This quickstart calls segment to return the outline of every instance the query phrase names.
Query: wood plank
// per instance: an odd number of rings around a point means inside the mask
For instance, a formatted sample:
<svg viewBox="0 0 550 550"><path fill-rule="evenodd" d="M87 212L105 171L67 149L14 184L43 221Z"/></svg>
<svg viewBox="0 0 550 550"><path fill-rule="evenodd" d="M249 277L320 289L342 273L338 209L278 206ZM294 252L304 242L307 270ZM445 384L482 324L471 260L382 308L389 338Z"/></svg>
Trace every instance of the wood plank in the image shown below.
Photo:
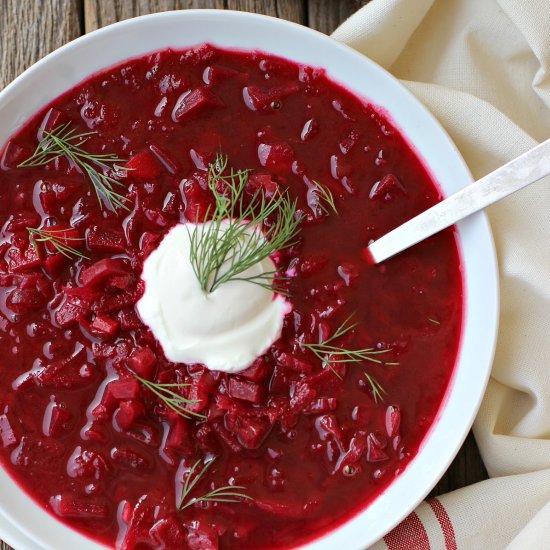
<svg viewBox="0 0 550 550"><path fill-rule="evenodd" d="M307 0L226 0L226 8L234 10L253 12L277 17L302 24L307 24Z"/></svg>
<svg viewBox="0 0 550 550"><path fill-rule="evenodd" d="M480 455L474 438L472 432L470 432L461 449L445 474L430 494L430 496L437 496L462 487L487 479L488 475Z"/></svg>
<svg viewBox="0 0 550 550"><path fill-rule="evenodd" d="M224 0L136 0L132 1L124 0L84 0L84 22L85 32L89 32L96 29L112 23L133 17L170 10L198 8L224 8Z"/></svg>
<svg viewBox="0 0 550 550"><path fill-rule="evenodd" d="M332 33L335 28L346 19L370 0L347 0L343 1L323 0L309 0L308 5L308 9L307 20L310 27L327 34Z"/></svg>
<svg viewBox="0 0 550 550"><path fill-rule="evenodd" d="M77 37L81 34L81 22L82 8L80 0L0 0L0 90L4 87L29 66L56 48Z"/></svg>

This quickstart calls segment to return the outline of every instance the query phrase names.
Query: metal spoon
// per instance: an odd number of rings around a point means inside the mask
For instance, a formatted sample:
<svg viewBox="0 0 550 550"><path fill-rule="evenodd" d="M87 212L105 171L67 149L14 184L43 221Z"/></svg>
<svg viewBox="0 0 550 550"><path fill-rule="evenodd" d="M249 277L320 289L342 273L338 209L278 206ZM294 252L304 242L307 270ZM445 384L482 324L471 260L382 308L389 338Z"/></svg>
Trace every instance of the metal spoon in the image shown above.
<svg viewBox="0 0 550 550"><path fill-rule="evenodd" d="M532 149L437 204L391 231L368 246L375 263L379 263L389 258L478 211L529 185L550 174L550 138Z"/></svg>

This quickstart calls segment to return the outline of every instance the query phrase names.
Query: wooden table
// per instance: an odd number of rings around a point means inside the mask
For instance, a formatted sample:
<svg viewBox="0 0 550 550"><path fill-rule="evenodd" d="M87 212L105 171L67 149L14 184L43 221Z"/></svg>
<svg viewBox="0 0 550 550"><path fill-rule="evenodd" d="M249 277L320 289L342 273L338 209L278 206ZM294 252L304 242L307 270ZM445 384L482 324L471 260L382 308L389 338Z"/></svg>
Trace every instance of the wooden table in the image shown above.
<svg viewBox="0 0 550 550"><path fill-rule="evenodd" d="M367 2L363 0L169 0L0 0L0 90L10 82L27 67L54 49L81 35L111 23L135 16L173 9L200 8L221 8L257 12L297 22L330 34L341 22ZM487 474L479 455L474 438L470 433L459 453L441 480L431 493L436 495L468 485L487 478ZM12 549L0 540L0 550Z"/></svg>

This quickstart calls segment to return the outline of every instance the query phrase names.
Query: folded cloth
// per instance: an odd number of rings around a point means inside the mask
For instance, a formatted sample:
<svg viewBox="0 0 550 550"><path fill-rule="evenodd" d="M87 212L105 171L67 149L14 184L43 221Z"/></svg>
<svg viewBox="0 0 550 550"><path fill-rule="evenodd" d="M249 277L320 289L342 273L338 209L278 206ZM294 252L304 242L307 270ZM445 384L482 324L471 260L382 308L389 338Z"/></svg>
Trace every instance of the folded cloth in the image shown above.
<svg viewBox="0 0 550 550"><path fill-rule="evenodd" d="M499 338L491 378L473 432L491 479L426 502L373 547L378 549L513 549L550 548L550 368L550 178L546 178L488 209L497 249L501 281L501 314ZM550 3L546 0L372 0L336 30L333 37L369 56L402 81L437 116L459 148L476 179L550 136Z"/></svg>

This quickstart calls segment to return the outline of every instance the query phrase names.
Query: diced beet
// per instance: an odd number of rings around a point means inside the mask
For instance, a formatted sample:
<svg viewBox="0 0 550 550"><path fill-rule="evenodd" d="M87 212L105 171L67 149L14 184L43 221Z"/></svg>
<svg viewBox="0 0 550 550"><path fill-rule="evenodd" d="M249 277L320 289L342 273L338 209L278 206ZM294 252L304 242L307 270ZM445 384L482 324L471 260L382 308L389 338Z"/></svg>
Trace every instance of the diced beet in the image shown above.
<svg viewBox="0 0 550 550"><path fill-rule="evenodd" d="M144 406L142 402L134 399L123 401L119 404L119 408L115 413L115 418L118 425L123 429L128 429L132 425L144 414L145 410Z"/></svg>
<svg viewBox="0 0 550 550"><path fill-rule="evenodd" d="M388 174L373 185L369 193L369 197L374 200L380 200L389 201L399 195L407 195L406 189L396 176L392 174Z"/></svg>
<svg viewBox="0 0 550 550"><path fill-rule="evenodd" d="M123 252L126 250L126 243L125 238L122 232L116 232L112 230L106 230L98 226L93 226L86 232L86 242L87 246L91 251L112 253Z"/></svg>
<svg viewBox="0 0 550 550"><path fill-rule="evenodd" d="M42 207L45 212L50 215L55 215L59 208L59 202L54 191L48 188L40 191L39 195L39 199Z"/></svg>
<svg viewBox="0 0 550 550"><path fill-rule="evenodd" d="M361 470L360 466L355 466L364 454L368 446L367 434L362 431L357 431L351 439L347 452L341 454L335 467L335 471L342 471L345 476L352 476Z"/></svg>
<svg viewBox="0 0 550 550"><path fill-rule="evenodd" d="M201 186L200 178L195 177L182 180L180 188L183 203L185 206L185 218L191 222L199 222L206 221L205 218L213 202L213 198L211 192Z"/></svg>
<svg viewBox="0 0 550 550"><path fill-rule="evenodd" d="M347 162L343 159L337 155L332 155L330 159L330 164L331 174L333 178L338 180L347 177L351 176L353 172L353 165Z"/></svg>
<svg viewBox="0 0 550 550"><path fill-rule="evenodd" d="M256 449L261 445L271 430L272 425L270 423L266 418L258 417L241 418L237 417L235 419L233 432L235 433L240 444L247 449ZM226 414L226 425L228 419L230 416Z"/></svg>
<svg viewBox="0 0 550 550"><path fill-rule="evenodd" d="M68 357L52 361L45 366L35 378L43 386L49 388L64 388L69 389L82 386L88 383L92 376L93 372L88 364L87 356L85 348L81 347Z"/></svg>
<svg viewBox="0 0 550 550"><path fill-rule="evenodd" d="M32 212L24 212L20 213L13 213L10 217L8 222L6 226L6 231L12 232L25 231L29 228L33 228L39 225L41 220L39 214Z"/></svg>
<svg viewBox="0 0 550 550"><path fill-rule="evenodd" d="M2 414L0 417L0 440L4 448L8 447L17 443L17 438L10 422L6 414Z"/></svg>
<svg viewBox="0 0 550 550"><path fill-rule="evenodd" d="M147 220L159 228L167 228L171 224L170 220L166 217L160 208L144 208L143 213L146 219Z"/></svg>
<svg viewBox="0 0 550 550"><path fill-rule="evenodd" d="M87 267L80 272L80 280L84 286L96 287L107 279L111 277L128 274L130 268L122 259L104 258Z"/></svg>
<svg viewBox="0 0 550 550"><path fill-rule="evenodd" d="M120 311L118 315L118 319L120 323L122 330L126 331L130 331L135 330L141 327L142 323L134 309L125 309L127 310Z"/></svg>
<svg viewBox="0 0 550 550"><path fill-rule="evenodd" d="M319 124L315 118L310 118L312 119L307 120L302 129L300 136L302 141L307 141L311 139L317 135L319 128Z"/></svg>
<svg viewBox="0 0 550 550"><path fill-rule="evenodd" d="M70 478L77 478L102 480L109 469L108 463L104 457L100 452L93 450L84 448L78 445L74 450L67 462L66 471Z"/></svg>
<svg viewBox="0 0 550 550"><path fill-rule="evenodd" d="M358 141L360 137L359 133L355 130L351 130L346 134L344 135L340 141L339 146L341 151L344 155L348 154Z"/></svg>
<svg viewBox="0 0 550 550"><path fill-rule="evenodd" d="M278 190L278 186L277 182L273 180L271 176L267 174L254 174L250 174L246 187L249 192L253 195L259 191L261 191L266 198L271 198L276 194Z"/></svg>
<svg viewBox="0 0 550 550"><path fill-rule="evenodd" d="M179 216L180 207L181 207L180 199L179 195L175 192L169 191L165 196L163 203L162 212L167 215L172 216Z"/></svg>
<svg viewBox="0 0 550 550"><path fill-rule="evenodd" d="M184 93L179 98L173 111L172 117L174 121L181 122L186 119L203 111L209 109L223 107L224 105L223 101L217 96L204 86Z"/></svg>
<svg viewBox="0 0 550 550"><path fill-rule="evenodd" d="M325 414L318 417L316 421L316 425L319 432L320 430L321 439L326 439L327 435L331 435L341 452L344 452L344 447L342 439L342 434L338 422L336 418L333 414Z"/></svg>
<svg viewBox="0 0 550 550"><path fill-rule="evenodd" d="M188 393L187 398L193 402L186 406L190 411L199 412L206 408L208 404L210 394L215 387L215 383L210 373L205 370L198 376L194 376L191 381L191 385L188 389Z"/></svg>
<svg viewBox="0 0 550 550"><path fill-rule="evenodd" d="M135 305L142 295L144 290L144 284L141 280L135 287L127 291L121 291L114 294L103 294L93 305L92 310L96 313L102 313L106 314L120 311L121 310Z"/></svg>
<svg viewBox="0 0 550 550"><path fill-rule="evenodd" d="M306 406L304 410L304 414L318 414L327 413L336 410L337 406L337 399L335 398L321 397L323 398L314 399L310 404Z"/></svg>
<svg viewBox="0 0 550 550"><path fill-rule="evenodd" d="M171 449L183 451L193 450L194 446L191 427L188 420L181 417L182 416L177 416L171 423L166 441L166 447Z"/></svg>
<svg viewBox="0 0 550 550"><path fill-rule="evenodd" d="M17 168L19 164L20 164L29 158L32 154L32 152L26 149L21 147L12 140L9 140L4 150L2 157L0 161L0 168L3 170L8 170Z"/></svg>
<svg viewBox="0 0 550 550"><path fill-rule="evenodd" d="M338 274L344 282L346 286L350 286L352 282L359 276L359 272L357 266L350 262L342 262L342 264L338 266L337 270Z"/></svg>
<svg viewBox="0 0 550 550"><path fill-rule="evenodd" d="M234 376L229 379L229 395L234 398L243 400L258 404L264 401L265 397L265 388L262 386L250 380L247 380Z"/></svg>
<svg viewBox="0 0 550 550"><path fill-rule="evenodd" d="M37 133L37 138L40 142L46 137L45 134L47 132L51 132L62 125L68 121L68 116L64 113L53 107L49 109L41 123Z"/></svg>
<svg viewBox="0 0 550 550"><path fill-rule="evenodd" d="M234 435L226 428L221 417L213 421L211 421L209 416L210 423L215 431L218 435L221 440L229 447L233 453L240 453L243 449L242 445L236 440Z"/></svg>
<svg viewBox="0 0 550 550"><path fill-rule="evenodd" d="M135 349L127 360L128 367L139 376L145 379L150 380L154 374L157 359L155 353L148 347Z"/></svg>
<svg viewBox="0 0 550 550"><path fill-rule="evenodd" d="M80 189L79 183L68 181L70 182L65 181L64 183L55 182L51 184L51 188L54 192L58 202L63 203L76 196Z"/></svg>
<svg viewBox="0 0 550 550"><path fill-rule="evenodd" d="M185 540L189 550L219 550L218 533L214 527L204 521L194 521L192 525L188 528L188 532Z"/></svg>
<svg viewBox="0 0 550 550"><path fill-rule="evenodd" d="M276 355L276 359L278 364L287 368L291 370L306 374L311 374L313 370L313 365L308 362L302 360L295 357L291 354L286 352L283 352Z"/></svg>
<svg viewBox="0 0 550 550"><path fill-rule="evenodd" d="M282 100L296 93L300 90L300 86L296 84L288 84L288 85L268 87L262 86L248 86L243 89L243 98L245 103L248 108L254 111L276 111L281 108L281 104Z"/></svg>
<svg viewBox="0 0 550 550"><path fill-rule="evenodd" d="M192 148L189 152L191 159L198 170L205 171L209 171L209 165L215 161L216 157L215 153L210 150L203 150Z"/></svg>
<svg viewBox="0 0 550 550"><path fill-rule="evenodd" d="M15 314L24 314L30 311L34 311L42 308L47 302L47 297L35 288L24 289L22 288L16 288L7 295L6 304Z"/></svg>
<svg viewBox="0 0 550 550"><path fill-rule="evenodd" d="M310 404L317 395L316 390L311 387L307 382L300 381L296 383L292 397L290 401L290 406L292 410L299 411L305 407Z"/></svg>
<svg viewBox="0 0 550 550"><path fill-rule="evenodd" d="M209 423L203 423L195 433L195 438L198 445L201 450L206 453L211 453L215 454L219 452L220 448L219 441L212 427Z"/></svg>
<svg viewBox="0 0 550 550"><path fill-rule="evenodd" d="M118 331L120 327L119 321L115 320L108 316L104 315L96 315L95 319L90 323L87 327L91 333L97 336L106 337L111 337L115 336Z"/></svg>
<svg viewBox="0 0 550 550"><path fill-rule="evenodd" d="M157 145L153 144L149 147L151 151L165 168L169 174L174 175L178 173L181 169L180 163L178 161L175 157L163 148Z"/></svg>
<svg viewBox="0 0 550 550"><path fill-rule="evenodd" d="M13 286L18 284L18 282L20 279L20 275L5 273L0 272L0 286L5 287Z"/></svg>
<svg viewBox="0 0 550 550"><path fill-rule="evenodd" d="M261 165L278 174L284 174L289 172L295 157L292 147L287 143L277 143L271 144L261 143L258 147L258 158Z"/></svg>
<svg viewBox="0 0 550 550"><path fill-rule="evenodd" d="M73 417L72 413L68 411L64 405L56 402L51 402L46 409L42 425L44 434L50 437L57 437L70 427Z"/></svg>
<svg viewBox="0 0 550 550"><path fill-rule="evenodd" d="M27 246L23 250L13 247L7 251L6 258L8 262L9 270L14 273L22 272L22 271L42 265L42 259L37 249L29 242Z"/></svg>
<svg viewBox="0 0 550 550"><path fill-rule="evenodd" d="M149 470L151 467L150 461L134 450L126 447L116 447L112 449L110 454L113 461L118 465L132 470L145 471Z"/></svg>
<svg viewBox="0 0 550 550"><path fill-rule="evenodd" d="M144 150L131 157L123 167L128 171L128 177L134 179L144 181L154 180L160 176L161 172L161 168L158 159L149 150Z"/></svg>
<svg viewBox="0 0 550 550"><path fill-rule="evenodd" d="M366 458L367 462L372 463L384 461L389 459L388 455L383 451L379 441L372 433L368 435L367 442L367 451Z"/></svg>
<svg viewBox="0 0 550 550"><path fill-rule="evenodd" d="M127 527L123 540L116 544L119 550L132 550L147 547L151 547L150 531L151 526L156 522L159 517L165 517L167 514L165 503L165 498L153 487L149 489L148 494L140 497L136 504L132 507L125 507L123 514Z"/></svg>
<svg viewBox="0 0 550 550"><path fill-rule="evenodd" d="M118 402L116 398L112 394L109 383L103 389L100 395L100 402L92 409L91 414L95 420L105 420L109 419L111 415L114 411L117 406Z"/></svg>
<svg viewBox="0 0 550 550"><path fill-rule="evenodd" d="M258 382L266 378L269 374L271 369L266 361L263 357L258 357L252 364L252 365L240 373L240 376L254 382Z"/></svg>
<svg viewBox="0 0 550 550"><path fill-rule="evenodd" d="M155 548L169 549L172 548L179 548L184 540L186 540L186 532L180 522L175 517L171 516L160 519L153 525L149 531L150 536Z"/></svg>
<svg viewBox="0 0 550 550"><path fill-rule="evenodd" d="M238 78L242 80L248 80L248 74L246 73L229 68L216 65L212 65L205 68L203 72L203 81L208 85L215 85L226 80L230 78Z"/></svg>
<svg viewBox="0 0 550 550"><path fill-rule="evenodd" d="M386 415L385 420L386 430L388 437L392 438L398 435L400 427L401 419L401 412L399 407L394 405L389 405L386 410Z"/></svg>
<svg viewBox="0 0 550 550"><path fill-rule="evenodd" d="M141 237L139 245L140 249L140 257L143 259L147 258L152 251L156 249L157 246L162 238L162 234L160 233L144 232Z"/></svg>
<svg viewBox="0 0 550 550"><path fill-rule="evenodd" d="M65 494L59 494L50 498L50 505L53 511L58 515L65 518L86 519L105 519L108 515L109 509L106 504L89 502L89 500L80 500L71 495Z"/></svg>
<svg viewBox="0 0 550 550"><path fill-rule="evenodd" d="M279 419L283 433L287 433L292 430L296 427L298 423L299 417L301 413L297 411L286 410Z"/></svg>
<svg viewBox="0 0 550 550"><path fill-rule="evenodd" d="M55 320L58 325L63 328L66 328L78 323L87 316L87 310L79 305L71 302L67 298L57 310L54 315Z"/></svg>
<svg viewBox="0 0 550 550"><path fill-rule="evenodd" d="M141 383L133 377L131 378L126 378L113 381L108 384L108 390L115 399L123 400L136 399L140 394Z"/></svg>
<svg viewBox="0 0 550 550"><path fill-rule="evenodd" d="M60 253L48 255L44 261L44 267L47 273L54 278L58 278L68 264L69 260L66 256Z"/></svg>

